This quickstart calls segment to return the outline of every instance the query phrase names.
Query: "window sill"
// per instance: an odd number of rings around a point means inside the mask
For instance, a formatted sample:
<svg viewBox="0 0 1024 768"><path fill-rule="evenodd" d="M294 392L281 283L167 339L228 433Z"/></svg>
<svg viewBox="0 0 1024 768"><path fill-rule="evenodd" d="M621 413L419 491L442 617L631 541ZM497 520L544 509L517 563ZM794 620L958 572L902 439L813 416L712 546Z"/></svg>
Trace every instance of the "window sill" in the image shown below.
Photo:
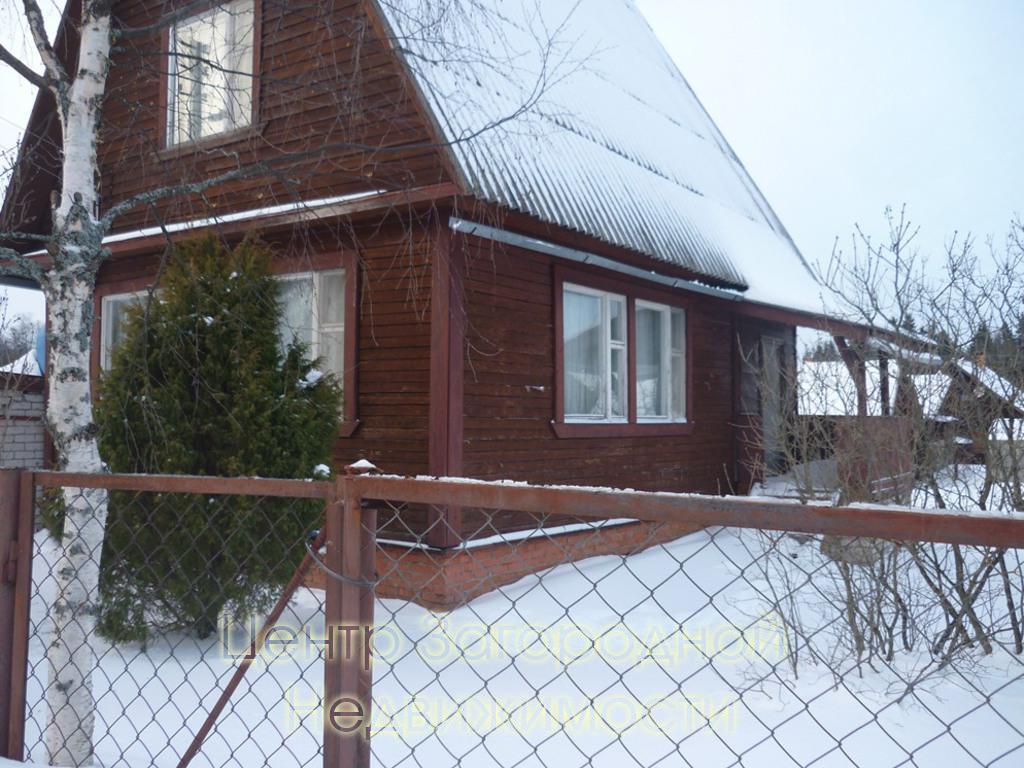
<svg viewBox="0 0 1024 768"><path fill-rule="evenodd" d="M251 124L246 126L222 133L212 135L199 139L164 147L157 151L157 157L161 160L169 160L193 153L215 149L221 149L228 145L251 140L261 135L263 131L263 125Z"/></svg>
<svg viewBox="0 0 1024 768"><path fill-rule="evenodd" d="M359 429L360 422L357 418L352 420L346 420L341 422L339 426L338 433L338 438L347 438L352 437L354 433Z"/></svg>
<svg viewBox="0 0 1024 768"><path fill-rule="evenodd" d="M695 427L694 422L666 423L568 423L551 421L551 428L555 435L561 439L628 437L651 437L685 435L691 434Z"/></svg>

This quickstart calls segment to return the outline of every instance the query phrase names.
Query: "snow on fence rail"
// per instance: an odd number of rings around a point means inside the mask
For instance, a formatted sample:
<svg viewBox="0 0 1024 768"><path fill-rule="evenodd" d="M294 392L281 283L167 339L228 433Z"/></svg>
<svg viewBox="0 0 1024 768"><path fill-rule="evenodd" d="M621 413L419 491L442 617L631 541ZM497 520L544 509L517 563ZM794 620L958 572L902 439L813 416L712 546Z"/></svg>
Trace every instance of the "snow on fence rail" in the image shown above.
<svg viewBox="0 0 1024 768"><path fill-rule="evenodd" d="M59 510L51 488L107 488L111 493L107 540L100 559L101 593L95 669L82 671L94 688L97 706L92 734L97 764L108 766L323 766L822 765L1019 765L1024 754L1023 519L871 506L836 508L783 501L366 474L315 481L8 472L0 475L0 716L0 755L44 763L57 735L47 733L48 637ZM429 545L455 519L461 524L441 539L462 542L444 550Z"/></svg>

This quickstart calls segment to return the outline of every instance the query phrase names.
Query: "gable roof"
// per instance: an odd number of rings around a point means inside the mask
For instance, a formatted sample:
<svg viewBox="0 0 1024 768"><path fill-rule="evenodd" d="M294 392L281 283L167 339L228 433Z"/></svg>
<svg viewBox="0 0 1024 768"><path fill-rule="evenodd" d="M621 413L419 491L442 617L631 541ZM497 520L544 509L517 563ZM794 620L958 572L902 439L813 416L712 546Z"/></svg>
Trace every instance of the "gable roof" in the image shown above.
<svg viewBox="0 0 1024 768"><path fill-rule="evenodd" d="M396 37L406 45L405 60L440 129L469 194L693 272L712 285L740 289L749 300L821 313L820 289L798 249L633 2L625 0L478 0L479 11L447 19L443 38L455 48L445 51L416 34L423 12L423 0L377 0Z"/></svg>
<svg viewBox="0 0 1024 768"><path fill-rule="evenodd" d="M1003 377L990 368L971 360L961 360L957 362L957 367L971 379L1013 409L1024 414L1024 390Z"/></svg>
<svg viewBox="0 0 1024 768"><path fill-rule="evenodd" d="M0 205L0 230L41 234L50 230L50 217L49 192L57 186L60 175L62 148L61 132L54 99L47 89L38 89L18 150L17 158ZM78 57L81 3L74 0L66 0L59 25L53 40L52 48L66 68ZM11 285L32 285L30 281L5 276L4 283ZM0 244L16 248L25 244L6 240Z"/></svg>
<svg viewBox="0 0 1024 768"><path fill-rule="evenodd" d="M36 349L31 349L19 358L1 367L0 368L0 374L8 375L12 374L17 375L40 377L43 375L42 367Z"/></svg>
<svg viewBox="0 0 1024 768"><path fill-rule="evenodd" d="M465 193L672 265L710 285L733 290L745 300L823 315L821 288L782 224L631 0L477 0L450 14L426 0L376 0L380 15L404 46L403 59L448 151ZM59 136L46 94L39 94L28 131L55 148L41 162L33 163L35 177L17 197L38 225L45 226L47 193L59 168ZM67 21L80 4L69 0L57 39L71 58L77 41ZM423 32L424 18L434 13L439 34ZM4 200L5 219L11 219L13 194Z"/></svg>
<svg viewBox="0 0 1024 768"><path fill-rule="evenodd" d="M952 384L952 378L948 373L940 372L917 374L911 376L911 380L919 399L923 416L927 418L934 418L940 416L944 404Z"/></svg>

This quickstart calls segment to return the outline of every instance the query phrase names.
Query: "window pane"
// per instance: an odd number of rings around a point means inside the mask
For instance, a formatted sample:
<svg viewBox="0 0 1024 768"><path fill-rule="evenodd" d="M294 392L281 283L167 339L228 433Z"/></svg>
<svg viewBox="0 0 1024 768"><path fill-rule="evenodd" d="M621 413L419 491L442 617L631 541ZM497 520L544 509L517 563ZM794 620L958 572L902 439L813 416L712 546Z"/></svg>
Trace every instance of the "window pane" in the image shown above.
<svg viewBox="0 0 1024 768"><path fill-rule="evenodd" d="M680 421L686 418L685 405L686 401L685 382L685 360L683 354L673 353L671 361L671 401L672 409L671 418L676 421Z"/></svg>
<svg viewBox="0 0 1024 768"><path fill-rule="evenodd" d="M319 320L322 325L344 325L345 277L344 271L333 271L320 274L319 299Z"/></svg>
<svg viewBox="0 0 1024 768"><path fill-rule="evenodd" d="M251 0L243 0L222 6L176 25L172 34L172 91L170 100L169 137L172 144L192 140L232 130L249 124L252 107L253 7Z"/></svg>
<svg viewBox="0 0 1024 768"><path fill-rule="evenodd" d="M123 342L128 310L142 300L140 296L129 295L117 297L108 297L103 301L101 322L103 327L103 337L106 345L102 352L102 361L104 369L109 367L113 350Z"/></svg>
<svg viewBox="0 0 1024 768"><path fill-rule="evenodd" d="M127 297L123 298L113 299L108 302L109 321L110 325L109 340L111 349L116 348L123 341L127 316L127 311L132 305L136 301L135 297Z"/></svg>
<svg viewBox="0 0 1024 768"><path fill-rule="evenodd" d="M344 368L344 331L327 331L320 334L320 356L323 360L322 368L326 371L337 375L339 383L343 382Z"/></svg>
<svg viewBox="0 0 1024 768"><path fill-rule="evenodd" d="M606 384L603 367L604 333L602 319L602 301L600 297L565 290L563 305L564 410L566 417L604 417L606 412L605 403Z"/></svg>
<svg viewBox="0 0 1024 768"><path fill-rule="evenodd" d="M645 307L638 307L636 311L637 359L637 413L639 417L662 417L667 416L665 383L663 379L664 361L664 341L662 323L663 311Z"/></svg>
<svg viewBox="0 0 1024 768"><path fill-rule="evenodd" d="M683 352L685 348L685 316L683 311L678 309L671 309L671 347L673 352Z"/></svg>
<svg viewBox="0 0 1024 768"><path fill-rule="evenodd" d="M282 314L279 335L283 348L296 339L311 348L313 340L313 276L305 276L300 278L292 278L282 279L279 284L279 294L282 306Z"/></svg>
<svg viewBox="0 0 1024 768"><path fill-rule="evenodd" d="M612 341L625 343L625 302L614 297L609 299L610 323L610 336Z"/></svg>
<svg viewBox="0 0 1024 768"><path fill-rule="evenodd" d="M685 345L685 316L683 310L673 309L671 313L671 332L672 336L671 345L671 418L676 421L683 421L686 417Z"/></svg>
<svg viewBox="0 0 1024 768"><path fill-rule="evenodd" d="M626 370L626 350L622 348L612 348L611 353L611 416L616 417L626 417L626 399L625 394L628 384Z"/></svg>

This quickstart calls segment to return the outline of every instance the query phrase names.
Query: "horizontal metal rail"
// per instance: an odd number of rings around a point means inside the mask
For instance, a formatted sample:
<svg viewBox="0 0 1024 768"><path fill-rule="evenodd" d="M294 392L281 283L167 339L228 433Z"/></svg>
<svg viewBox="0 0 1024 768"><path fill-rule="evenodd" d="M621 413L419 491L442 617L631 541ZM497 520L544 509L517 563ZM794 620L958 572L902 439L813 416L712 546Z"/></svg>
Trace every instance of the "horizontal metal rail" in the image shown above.
<svg viewBox="0 0 1024 768"><path fill-rule="evenodd" d="M383 475L363 475L351 478L363 499L370 500L497 509L547 515L565 515L593 519L629 519L703 527L721 526L909 541L921 541L1024 549L1024 518L870 505L835 507L775 499L629 491L611 489L549 486L439 478L411 478ZM159 475L94 474L42 471L32 473L34 484L41 487L75 487L144 492L307 498L327 499L337 481Z"/></svg>
<svg viewBox="0 0 1024 768"><path fill-rule="evenodd" d="M47 488L104 488L111 490L164 493L189 493L209 495L241 495L271 497L326 499L334 485L333 481L314 481L308 480L255 478L232 478L179 475L92 474L49 471L32 472L34 485Z"/></svg>
<svg viewBox="0 0 1024 768"><path fill-rule="evenodd" d="M601 519L631 518L643 521L710 527L718 526L883 539L897 541L917 541L1024 549L1024 517L982 515L871 505L834 507L755 497L722 497L694 494L657 493L608 489L543 486L495 482L364 475L353 479L362 498L369 500L446 505Z"/></svg>

